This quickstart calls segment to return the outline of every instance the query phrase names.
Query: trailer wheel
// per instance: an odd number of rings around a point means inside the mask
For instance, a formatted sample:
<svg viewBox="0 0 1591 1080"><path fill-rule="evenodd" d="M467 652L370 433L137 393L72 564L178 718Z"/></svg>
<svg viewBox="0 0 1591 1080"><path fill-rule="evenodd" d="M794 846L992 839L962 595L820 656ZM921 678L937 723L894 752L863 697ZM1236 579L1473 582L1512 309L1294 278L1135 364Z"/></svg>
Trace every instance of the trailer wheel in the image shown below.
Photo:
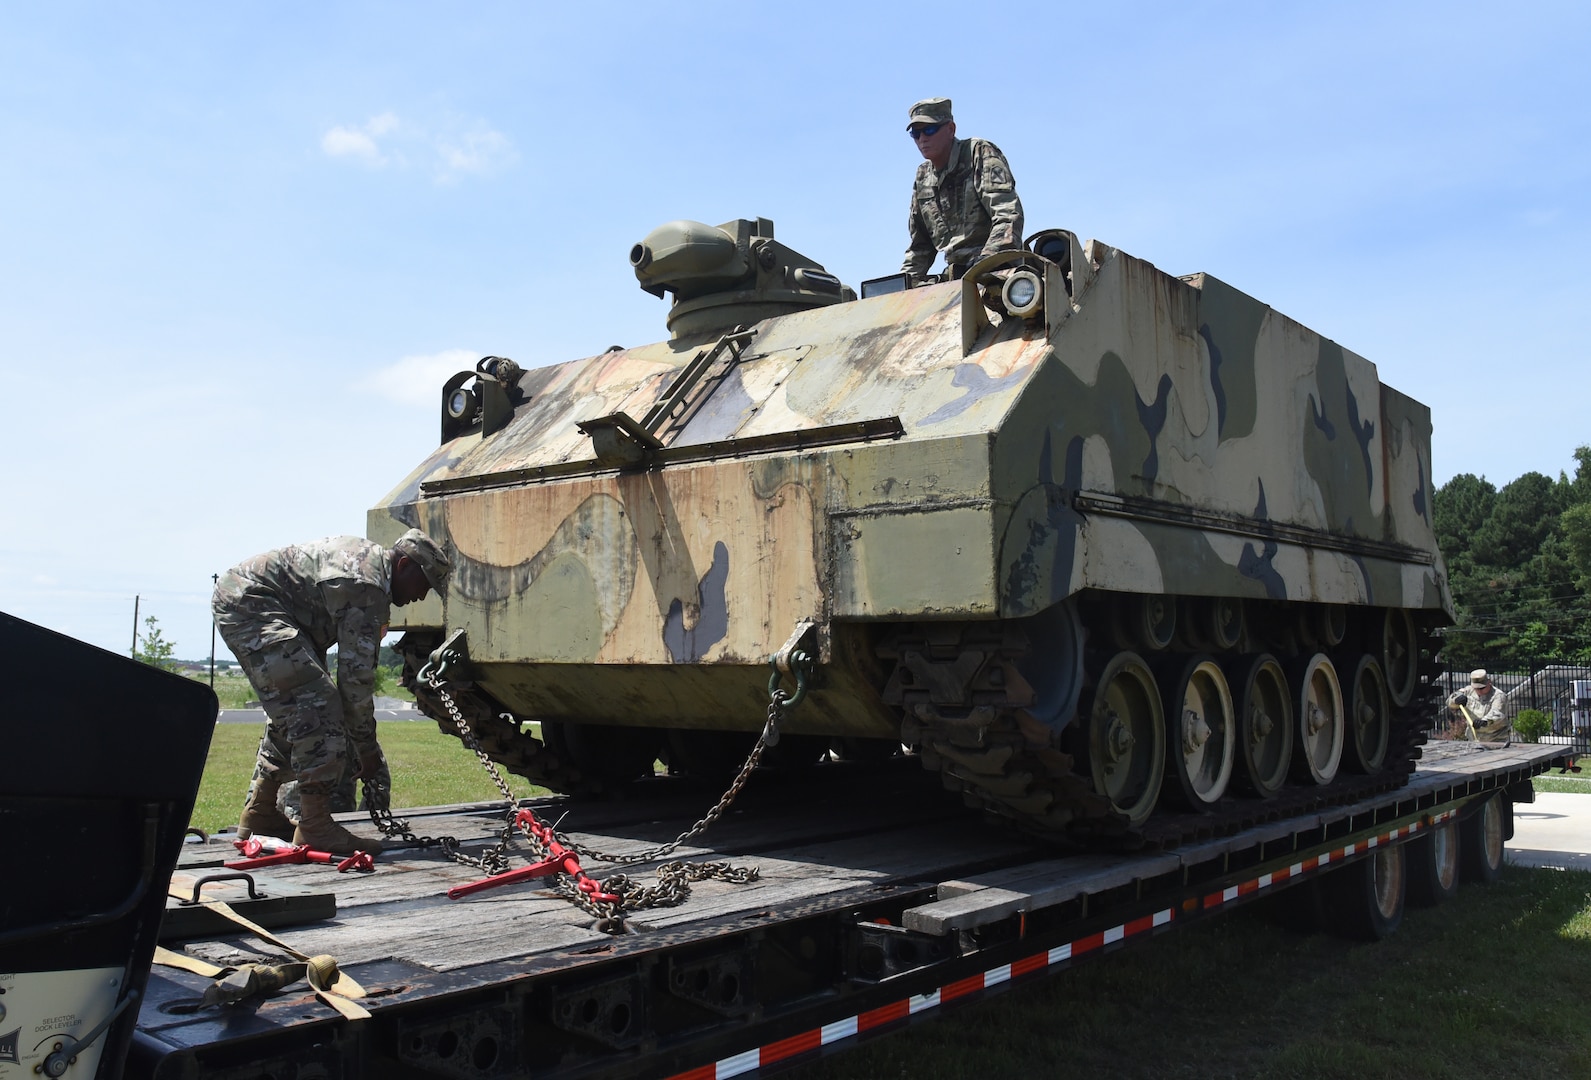
<svg viewBox="0 0 1591 1080"><path fill-rule="evenodd" d="M1405 844L1378 847L1372 855L1333 872L1325 880L1328 890L1328 905L1333 931L1340 935L1366 941L1379 941L1391 935L1401 923L1406 895L1406 870Z"/></svg>
<svg viewBox="0 0 1591 1080"><path fill-rule="evenodd" d="M1435 826L1425 835L1410 842L1408 858L1408 902L1423 907L1434 906L1456 895L1460 884L1460 844L1458 822L1448 821Z"/></svg>
<svg viewBox="0 0 1591 1080"><path fill-rule="evenodd" d="M1461 861L1464 880L1485 883L1493 882L1500 875L1504 860L1506 808L1502 794L1495 794L1486 799L1479 811L1471 815L1461 826Z"/></svg>

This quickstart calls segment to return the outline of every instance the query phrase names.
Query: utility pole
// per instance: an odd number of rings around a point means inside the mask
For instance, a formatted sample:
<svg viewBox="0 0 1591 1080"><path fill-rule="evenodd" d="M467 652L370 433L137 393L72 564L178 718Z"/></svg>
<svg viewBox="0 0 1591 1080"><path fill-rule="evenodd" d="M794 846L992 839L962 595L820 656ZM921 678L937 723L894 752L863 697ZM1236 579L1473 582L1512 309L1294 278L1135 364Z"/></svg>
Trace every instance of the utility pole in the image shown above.
<svg viewBox="0 0 1591 1080"><path fill-rule="evenodd" d="M216 624L213 614L212 621L212 638L210 658L210 686L213 692L215 680L215 650ZM213 574L212 577L213 584L218 583L218 574Z"/></svg>
<svg viewBox="0 0 1591 1080"><path fill-rule="evenodd" d="M135 606L133 624L133 634L131 651L130 655L135 659L137 655L138 627L139 603L140 597L135 594Z"/></svg>

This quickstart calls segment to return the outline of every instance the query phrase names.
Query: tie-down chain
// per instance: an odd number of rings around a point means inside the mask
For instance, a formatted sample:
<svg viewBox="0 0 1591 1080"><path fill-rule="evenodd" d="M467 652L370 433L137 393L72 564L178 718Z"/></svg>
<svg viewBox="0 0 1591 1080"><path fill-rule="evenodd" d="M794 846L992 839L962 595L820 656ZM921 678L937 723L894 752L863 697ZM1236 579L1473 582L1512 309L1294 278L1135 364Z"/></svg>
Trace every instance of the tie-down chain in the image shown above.
<svg viewBox="0 0 1591 1080"><path fill-rule="evenodd" d="M541 822L530 808L517 808L517 799L474 735L448 687L450 673L466 663L460 630L432 654L416 676L439 695L463 744L474 752L510 808L497 842L478 857L465 854L454 837L418 837L386 808L389 799L369 799L371 820L385 837L420 847L438 846L453 861L481 869L487 878L450 889L448 895L455 898L498 885L555 874L554 890L597 920L599 928L615 933L623 932L626 915L642 908L678 905L690 895L690 882L713 879L742 884L758 878L757 868L736 867L726 862L669 862L657 867L657 884L645 887L623 872L598 882L580 867L580 858L628 867L665 857L709 828L733 804L768 748L777 745L780 726L788 713L804 701L813 674L814 656L802 645L813 625L803 620L784 647L770 660L769 701L764 726L741 768L717 803L700 819L672 841L641 852L618 855L601 852L575 842L552 826ZM507 857L515 831L524 836L535 863L515 869ZM794 693L780 685L787 674L795 683ZM502 719L514 721L513 715L504 712Z"/></svg>

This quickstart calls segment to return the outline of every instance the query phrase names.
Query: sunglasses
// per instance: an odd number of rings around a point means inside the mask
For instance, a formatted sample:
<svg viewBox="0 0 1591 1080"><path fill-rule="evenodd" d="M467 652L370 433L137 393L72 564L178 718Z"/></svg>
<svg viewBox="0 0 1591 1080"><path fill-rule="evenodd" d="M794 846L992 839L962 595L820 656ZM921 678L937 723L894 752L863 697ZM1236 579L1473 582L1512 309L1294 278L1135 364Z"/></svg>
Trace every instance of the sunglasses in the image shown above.
<svg viewBox="0 0 1591 1080"><path fill-rule="evenodd" d="M914 140L930 137L936 134L944 126L943 122L934 124L908 128L908 135Z"/></svg>

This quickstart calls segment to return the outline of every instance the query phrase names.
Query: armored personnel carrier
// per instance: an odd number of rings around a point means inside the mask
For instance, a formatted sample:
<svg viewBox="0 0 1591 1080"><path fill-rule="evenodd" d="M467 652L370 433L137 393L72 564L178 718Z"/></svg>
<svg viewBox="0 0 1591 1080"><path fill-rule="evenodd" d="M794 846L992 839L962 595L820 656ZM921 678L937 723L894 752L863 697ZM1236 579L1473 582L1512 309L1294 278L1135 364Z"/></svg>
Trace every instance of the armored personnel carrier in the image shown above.
<svg viewBox="0 0 1591 1080"><path fill-rule="evenodd" d="M1382 382L1370 362L1206 273L1177 278L1113 247L1053 229L980 263L958 282L870 281L860 297L757 221L667 223L633 247L629 260L643 290L670 298L667 340L531 370L493 356L441 388L441 445L369 514L368 535L385 543L416 525L446 544L455 562L448 596L394 611L411 671L446 637L457 637L469 662L454 699L488 755L560 792L613 790L667 759L673 771L713 775L743 759L768 711L769 657L796 644L814 660L806 700L784 719L783 761L909 750L968 801L1056 837L1178 837L1253 820L1268 807L1344 799L1401 782L1412 768L1429 699L1433 628L1450 620L1451 598L1432 528L1429 409ZM444 702L421 686L421 707L445 721Z"/></svg>

